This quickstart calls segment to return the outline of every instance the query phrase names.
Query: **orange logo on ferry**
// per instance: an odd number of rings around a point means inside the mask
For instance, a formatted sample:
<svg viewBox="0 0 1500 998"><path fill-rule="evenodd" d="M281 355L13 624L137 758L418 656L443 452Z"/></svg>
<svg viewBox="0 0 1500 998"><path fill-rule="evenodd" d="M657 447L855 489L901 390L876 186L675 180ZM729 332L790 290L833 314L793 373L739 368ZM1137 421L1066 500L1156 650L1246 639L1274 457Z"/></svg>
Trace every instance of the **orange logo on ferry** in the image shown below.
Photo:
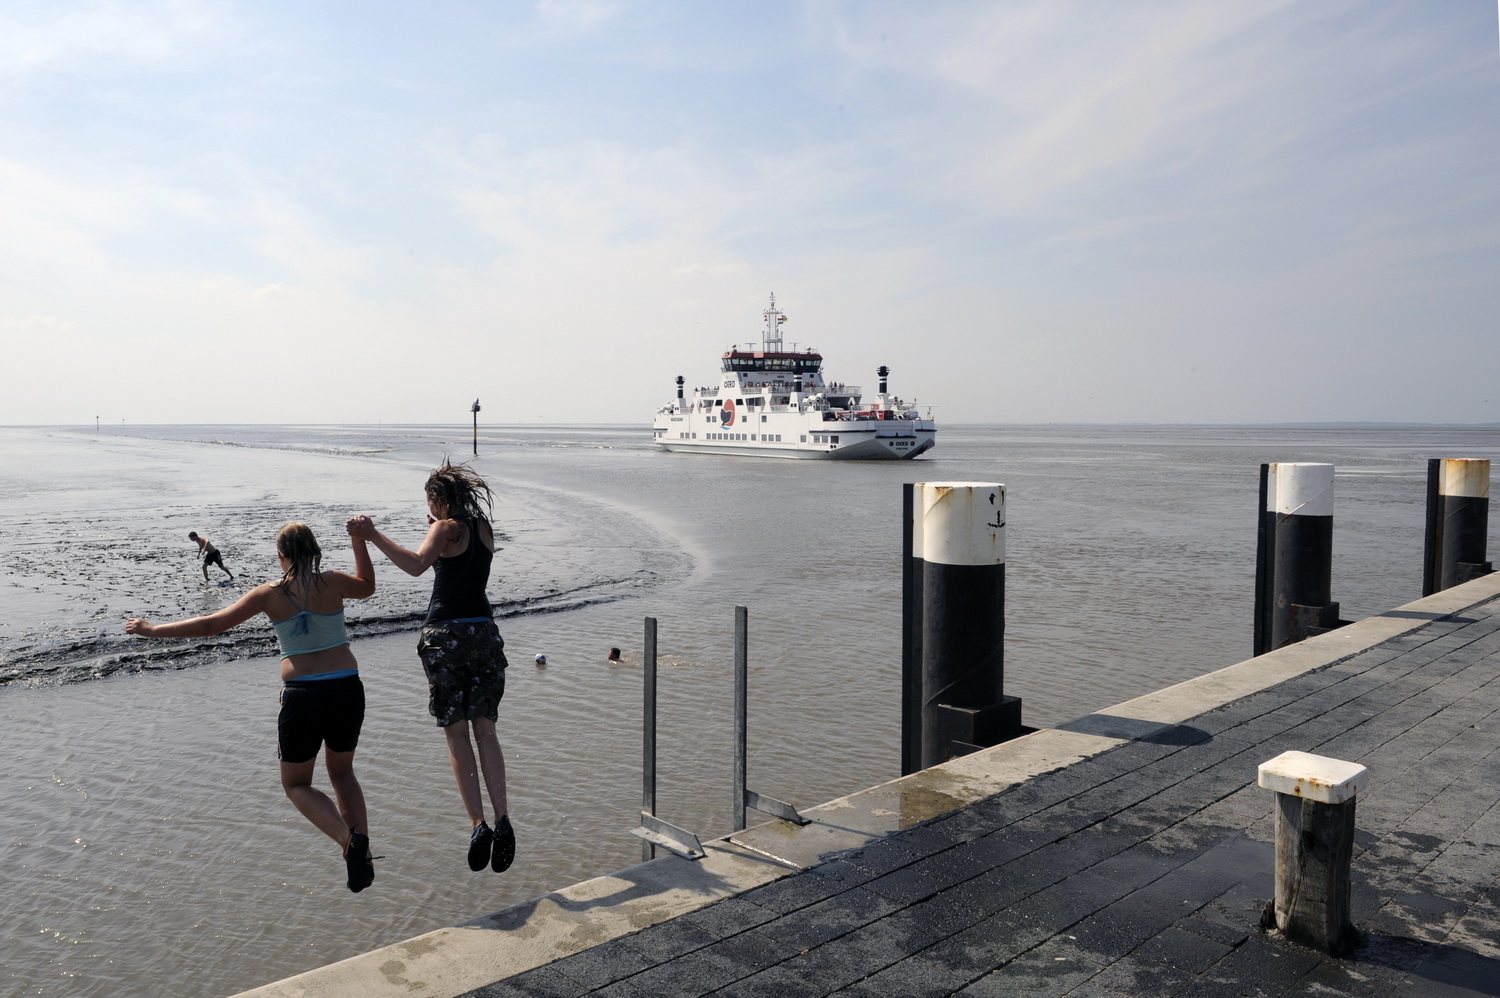
<svg viewBox="0 0 1500 998"><path fill-rule="evenodd" d="M726 427L734 425L735 417L735 408L733 400L726 399L722 405L721 418L721 424Z"/></svg>

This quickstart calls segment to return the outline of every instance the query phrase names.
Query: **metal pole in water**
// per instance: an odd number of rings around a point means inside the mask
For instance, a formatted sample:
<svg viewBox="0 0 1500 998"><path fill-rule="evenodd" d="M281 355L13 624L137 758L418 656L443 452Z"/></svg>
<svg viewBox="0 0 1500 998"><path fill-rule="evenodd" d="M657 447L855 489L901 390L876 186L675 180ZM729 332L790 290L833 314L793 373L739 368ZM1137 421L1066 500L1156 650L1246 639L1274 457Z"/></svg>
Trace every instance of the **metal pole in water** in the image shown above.
<svg viewBox="0 0 1500 998"><path fill-rule="evenodd" d="M1021 734L1021 700L1003 693L1005 488L999 483L920 483L913 515L921 530L921 766L925 768Z"/></svg>
<svg viewBox="0 0 1500 998"><path fill-rule="evenodd" d="M748 612L745 606L735 606L735 677L734 710L735 715L732 829L737 831L745 828L747 769L747 733L748 661L747 646Z"/></svg>
<svg viewBox="0 0 1500 998"><path fill-rule="evenodd" d="M1488 499L1490 479L1490 461L1486 459L1429 459L1428 492L1423 584L1423 597L1493 572L1492 564L1485 560L1488 528Z"/></svg>
<svg viewBox="0 0 1500 998"><path fill-rule="evenodd" d="M657 620L652 617L645 617L643 661L644 689L643 739L643 788L642 811L654 815L656 808L656 682L657 678L656 637ZM642 840L642 860L647 861L655 857L655 847L648 841Z"/></svg>
<svg viewBox="0 0 1500 998"><path fill-rule="evenodd" d="M473 415L473 454L477 457L477 415L481 410L480 401L476 398L471 407L471 412Z"/></svg>
<svg viewBox="0 0 1500 998"><path fill-rule="evenodd" d="M1254 655L1260 655L1340 626L1339 604L1331 600L1331 580L1334 466L1328 463L1282 463L1262 464L1261 477L1254 632Z"/></svg>

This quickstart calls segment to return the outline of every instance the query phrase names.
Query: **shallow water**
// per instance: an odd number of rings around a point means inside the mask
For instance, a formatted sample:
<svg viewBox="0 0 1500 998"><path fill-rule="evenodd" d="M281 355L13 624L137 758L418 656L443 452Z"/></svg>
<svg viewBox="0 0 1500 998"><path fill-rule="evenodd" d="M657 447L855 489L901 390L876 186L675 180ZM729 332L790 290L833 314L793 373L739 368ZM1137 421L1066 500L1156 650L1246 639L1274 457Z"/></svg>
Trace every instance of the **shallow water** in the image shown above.
<svg viewBox="0 0 1500 998"><path fill-rule="evenodd" d="M501 717L519 845L517 865L505 876L469 873L463 859L467 830L411 646L430 582L406 578L377 556L380 592L349 610L370 706L358 757L379 861L376 886L355 898L344 889L338 851L294 813L277 784L274 748L277 671L264 624L200 645L126 640L119 625L132 612L165 617L213 610L273 571L270 536L285 518L311 522L334 568L350 564L341 521L363 511L413 545L422 533L421 479L444 453L468 453L468 427L159 427L106 432L0 428L0 749L9 763L0 777L0 910L5 914L4 981L15 994L168 995L234 992L503 906L637 860L641 618L660 619L659 812L706 836L728 832L733 606L750 607L752 788L810 806L898 775L901 482L927 480L1003 481L1008 487L1006 692L1022 696L1028 724L1053 724L1248 657L1259 462L1322 459L1337 465L1334 594L1352 620L1419 597L1427 457L1497 457L1500 432L1493 428L958 427L945 429L938 449L917 462L875 464L761 461L656 453L633 427L508 427L484 431L475 466L499 486L495 522L504 535L491 588L512 663ZM186 532L212 537L238 581L204 583ZM625 649L625 665L603 662L609 645Z"/></svg>

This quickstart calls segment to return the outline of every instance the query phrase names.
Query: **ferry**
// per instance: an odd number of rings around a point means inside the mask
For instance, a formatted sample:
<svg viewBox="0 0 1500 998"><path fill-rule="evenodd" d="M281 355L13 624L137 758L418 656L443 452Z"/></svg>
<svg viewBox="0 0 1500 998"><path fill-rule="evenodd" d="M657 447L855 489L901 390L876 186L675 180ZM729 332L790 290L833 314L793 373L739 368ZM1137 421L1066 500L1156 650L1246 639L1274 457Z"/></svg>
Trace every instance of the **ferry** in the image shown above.
<svg viewBox="0 0 1500 998"><path fill-rule="evenodd" d="M677 399L658 409L653 427L654 443L665 450L739 456L818 459L911 459L935 446L936 426L929 413L924 419L914 401L906 402L888 392L888 367L877 369L878 392L867 401L860 387L826 380L822 368L823 357L813 349L784 350L781 329L788 317L778 309L773 292L764 315L761 350L732 348L721 356L721 378L717 384L695 388L686 396L683 376L676 377Z"/></svg>

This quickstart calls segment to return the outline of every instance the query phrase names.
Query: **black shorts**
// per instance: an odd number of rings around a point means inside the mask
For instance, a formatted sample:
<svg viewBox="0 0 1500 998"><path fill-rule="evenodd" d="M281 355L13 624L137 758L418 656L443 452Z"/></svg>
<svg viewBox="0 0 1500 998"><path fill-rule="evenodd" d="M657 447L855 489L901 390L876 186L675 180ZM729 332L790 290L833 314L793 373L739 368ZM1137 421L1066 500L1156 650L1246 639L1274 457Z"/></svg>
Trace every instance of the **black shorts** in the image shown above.
<svg viewBox="0 0 1500 998"><path fill-rule="evenodd" d="M314 758L325 741L330 752L352 752L356 749L365 711L365 697L363 685L358 675L322 680L293 680L285 683L281 693L281 708L278 719L279 758L286 763L304 763Z"/></svg>
<svg viewBox="0 0 1500 998"><path fill-rule="evenodd" d="M214 564L224 567L219 550L213 550L204 555L203 564L205 568L209 565Z"/></svg>
<svg viewBox="0 0 1500 998"><path fill-rule="evenodd" d="M464 720L498 720L498 706L504 694L506 659L503 650L504 643L493 620L474 621L439 621L426 624L421 631L417 649L429 682L429 711L441 728Z"/></svg>

